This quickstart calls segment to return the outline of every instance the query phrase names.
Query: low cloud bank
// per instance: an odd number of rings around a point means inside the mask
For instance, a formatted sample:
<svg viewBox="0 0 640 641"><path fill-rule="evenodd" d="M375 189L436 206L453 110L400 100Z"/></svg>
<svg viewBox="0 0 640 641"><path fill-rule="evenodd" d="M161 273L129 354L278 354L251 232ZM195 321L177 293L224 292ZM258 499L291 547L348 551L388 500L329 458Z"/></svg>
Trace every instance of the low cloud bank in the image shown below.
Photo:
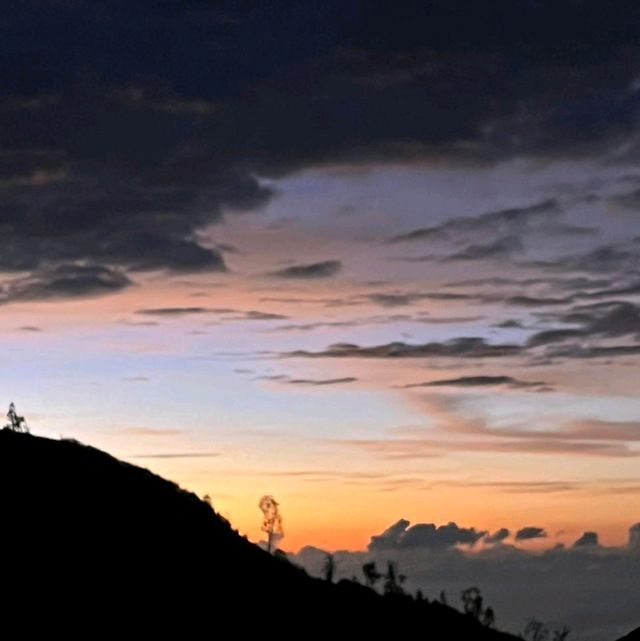
<svg viewBox="0 0 640 641"><path fill-rule="evenodd" d="M599 544L598 533L588 530L569 547L561 545L534 551L519 546L530 538L540 540L545 531L543 527L525 526L513 533L503 527L492 533L472 527L461 527L454 523L439 526L432 523L411 524L403 518L380 534L372 535L367 551L339 551L335 553L338 579L355 577L363 583L362 564L374 560L382 571L389 560L397 563L399 571L407 576L405 587L411 593L419 589L431 600L445 590L451 606L460 607L460 591L471 586L479 586L488 604L496 610L498 627L516 633L521 632L528 617L536 617L552 626L565 624L571 628L571 641L604 641L617 639L639 624L640 594L637 587L640 570L640 522L630 527L627 543L619 547L607 547ZM313 574L321 576L327 553L308 545L290 558Z"/></svg>

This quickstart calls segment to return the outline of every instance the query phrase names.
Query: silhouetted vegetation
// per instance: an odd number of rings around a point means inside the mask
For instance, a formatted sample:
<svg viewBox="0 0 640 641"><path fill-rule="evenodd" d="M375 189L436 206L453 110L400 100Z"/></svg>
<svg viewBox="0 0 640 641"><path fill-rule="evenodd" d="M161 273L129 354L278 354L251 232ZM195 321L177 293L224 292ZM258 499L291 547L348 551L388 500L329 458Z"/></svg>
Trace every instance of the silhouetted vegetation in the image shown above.
<svg viewBox="0 0 640 641"><path fill-rule="evenodd" d="M329 582L332 583L334 579L336 568L335 559L334 555L326 552L325 562L323 567L323 571L324 579Z"/></svg>
<svg viewBox="0 0 640 641"><path fill-rule="evenodd" d="M362 568L365 580L365 585L373 589L375 588L376 584L381 578L382 574L378 572L375 562L368 562L363 565Z"/></svg>
<svg viewBox="0 0 640 641"><path fill-rule="evenodd" d="M18 415L16 411L15 404L11 401L7 414L8 422L3 428L8 429L14 432L23 433L29 433L29 429L27 425L26 420L23 416Z"/></svg>
<svg viewBox="0 0 640 641"><path fill-rule="evenodd" d="M268 538L267 543L267 550L270 554L274 549L274 544L284 536L284 532L282 522L282 518L279 512L279 504L271 495L265 495L260 500L259 507L263 513L263 518L262 531L266 533Z"/></svg>
<svg viewBox="0 0 640 641"><path fill-rule="evenodd" d="M553 636L552 641L565 641L570 633L570 629L566 626L562 626L562 627L553 631Z"/></svg>
<svg viewBox="0 0 640 641"><path fill-rule="evenodd" d="M551 631L543 622L535 618L529 618L526 624L523 632L522 637L528 641L546 641L550 638L550 641L566 641L570 633L570 629L565 626Z"/></svg>
<svg viewBox="0 0 640 641"><path fill-rule="evenodd" d="M544 623L534 618L530 618L526 623L523 633L523 638L529 641L546 641L549 632Z"/></svg>
<svg viewBox="0 0 640 641"><path fill-rule="evenodd" d="M401 585L406 581L406 576L402 574L398 574L396 564L390 561L387 564L387 570L382 578L384 579L383 590L385 595L404 595L405 592Z"/></svg>
<svg viewBox="0 0 640 641"><path fill-rule="evenodd" d="M347 581L331 582L313 578L287 560L281 550L272 555L240 536L207 502L148 471L120 461L96 449L67 441L52 440L0 429L0 481L3 525L15 535L9 547L3 548L2 579L16 599L3 600L4 612L13 611L22 604L26 622L36 614L50 626L61 621L67 638L71 629L82 628L84 639L109 627L114 634L137 629L144 638L171 630L175 638L201 637L203 626L213 625L213 631L232 629L234 637L263 632L265 622L277 621L277 635L286 639L305 635L298 621L308 622L314 634L334 635L339 633L356 638L379 638L383 635L412 634L418 629L427 629L433 641L456 638L478 641L512 641L514 637L483 627L478 621L440 603L416 600L402 589L403 579L391 563L384 576L385 597L363 585ZM379 571L373 565L364 573L367 583L380 585Z"/></svg>
<svg viewBox="0 0 640 641"><path fill-rule="evenodd" d="M495 621L495 614L492 608L484 606L483 598L478 587L471 587L466 589L461 593L461 597L463 608L463 612L477 620L485 626L490 627L494 625Z"/></svg>

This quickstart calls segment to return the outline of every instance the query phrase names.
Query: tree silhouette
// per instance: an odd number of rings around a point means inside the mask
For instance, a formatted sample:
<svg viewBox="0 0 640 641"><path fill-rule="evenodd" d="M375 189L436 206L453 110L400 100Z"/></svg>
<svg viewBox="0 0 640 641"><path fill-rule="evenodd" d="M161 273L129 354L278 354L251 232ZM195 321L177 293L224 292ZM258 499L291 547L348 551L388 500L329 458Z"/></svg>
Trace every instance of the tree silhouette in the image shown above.
<svg viewBox="0 0 640 641"><path fill-rule="evenodd" d="M323 574L326 581L332 583L335 575L336 567L335 559L333 554L326 553L325 562L323 568Z"/></svg>
<svg viewBox="0 0 640 641"><path fill-rule="evenodd" d="M259 507L263 513L263 522L261 530L266 533L268 538L267 543L267 552L272 553L274 543L283 538L284 534L281 516L279 512L279 504L271 495L265 495L260 500Z"/></svg>
<svg viewBox="0 0 640 641"><path fill-rule="evenodd" d="M404 594L404 589L402 588L402 584L405 580L407 576L397 573L395 562L388 561L387 566L387 571L384 577L384 587L383 589L385 594L399 595Z"/></svg>
<svg viewBox="0 0 640 641"><path fill-rule="evenodd" d="M15 404L11 401L7 415L9 422L4 427L14 432L23 433L29 433L29 429L27 425L26 420L23 416L18 415L16 411Z"/></svg>
<svg viewBox="0 0 640 641"><path fill-rule="evenodd" d="M570 633L570 628L564 625L560 628L555 630L553 634L553 641L565 641Z"/></svg>
<svg viewBox="0 0 640 641"><path fill-rule="evenodd" d="M493 627L496 618L494 610L490 607L484 607L484 601L479 588L475 587L469 587L461 593L462 604L464 613L474 618L487 627Z"/></svg>
<svg viewBox="0 0 640 641"><path fill-rule="evenodd" d="M530 618L525 626L522 637L530 641L545 641L549 637L550 631L544 623L534 618ZM566 641L571 631L565 624L563 626L552 631L551 641Z"/></svg>
<svg viewBox="0 0 640 641"><path fill-rule="evenodd" d="M529 641L546 641L549 632L544 623L534 618L530 618L525 625L523 636Z"/></svg>
<svg viewBox="0 0 640 641"><path fill-rule="evenodd" d="M484 611L480 619L481 623L487 627L492 627L495 623L495 618L496 620L495 614L493 608L487 607Z"/></svg>
<svg viewBox="0 0 640 641"><path fill-rule="evenodd" d="M476 619L480 620L480 618L483 612L483 598L480 591L477 587L471 587L464 590L461 595L464 613L469 615Z"/></svg>
<svg viewBox="0 0 640 641"><path fill-rule="evenodd" d="M363 564L362 569L364 576L366 585L371 588L374 588L376 583L382 576L377 569L376 564L374 561Z"/></svg>

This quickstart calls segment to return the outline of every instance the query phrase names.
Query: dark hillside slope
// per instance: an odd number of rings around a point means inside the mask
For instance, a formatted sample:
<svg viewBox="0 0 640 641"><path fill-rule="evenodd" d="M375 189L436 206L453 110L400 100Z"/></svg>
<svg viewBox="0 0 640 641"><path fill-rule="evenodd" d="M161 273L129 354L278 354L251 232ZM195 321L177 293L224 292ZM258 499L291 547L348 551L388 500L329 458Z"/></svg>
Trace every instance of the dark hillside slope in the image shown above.
<svg viewBox="0 0 640 641"><path fill-rule="evenodd" d="M373 639L400 634L423 639L444 640L508 641L514 638L482 627L470 619L444 606L398 597L382 597L362 586L347 582L334 585L314 579L286 561L272 557L236 533L208 504L149 471L124 463L96 449L70 441L57 441L0 429L0 491L2 552L0 576L4 590L9 589L1 604L5 613L14 613L16 607L28 605L29 619L45 619L50 626L91 625L89 638L97 631L118 628L124 632L143 628L147 633L180 629L180 636L212 636L212 629L233 631L234 636L264 630L263 638L289 638L319 634Z"/></svg>

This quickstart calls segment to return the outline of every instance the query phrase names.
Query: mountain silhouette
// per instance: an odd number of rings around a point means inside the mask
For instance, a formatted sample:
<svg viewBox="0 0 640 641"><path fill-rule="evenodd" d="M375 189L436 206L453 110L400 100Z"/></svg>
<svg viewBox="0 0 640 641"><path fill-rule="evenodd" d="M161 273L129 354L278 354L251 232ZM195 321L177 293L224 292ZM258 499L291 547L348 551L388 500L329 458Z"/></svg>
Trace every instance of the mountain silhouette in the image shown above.
<svg viewBox="0 0 640 641"><path fill-rule="evenodd" d="M206 501L145 469L125 463L97 449L73 441L48 439L0 429L0 461L2 544L0 579L3 586L3 616L19 619L23 630L35 624L71 632L83 631L89 638L100 632L152 634L179 632L180 638L259 635L263 638L297 638L317 635L375 639L403 634L436 640L514 641L515 637L481 626L474 619L440 603L414 600L405 596L381 596L361 584L345 581L333 584L313 578L285 559L272 556L237 533Z"/></svg>

